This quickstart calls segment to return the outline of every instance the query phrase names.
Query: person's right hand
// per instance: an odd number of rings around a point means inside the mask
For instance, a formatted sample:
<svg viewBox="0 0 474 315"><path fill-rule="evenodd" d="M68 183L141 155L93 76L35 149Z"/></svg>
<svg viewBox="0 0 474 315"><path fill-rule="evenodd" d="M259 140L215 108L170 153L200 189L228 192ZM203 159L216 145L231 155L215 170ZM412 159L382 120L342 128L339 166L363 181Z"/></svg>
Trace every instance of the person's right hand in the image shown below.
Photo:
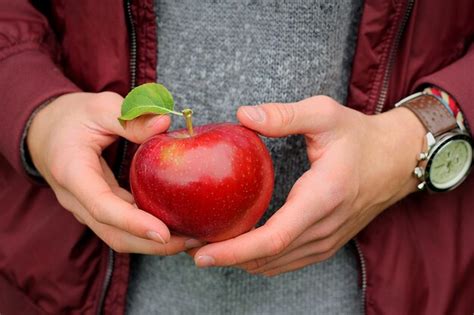
<svg viewBox="0 0 474 315"><path fill-rule="evenodd" d="M141 143L153 135L164 131L169 127L170 118L166 116L143 116L127 123L126 129L122 127L116 118L120 116L120 110L123 99L120 95L110 92L101 93L71 93L59 97L38 112L33 119L27 135L27 145L34 164L53 190L60 204L72 213L82 223L88 226L105 242L117 252L124 252L163 255L172 255L193 247L201 245L198 241L178 236L171 235L166 225L154 216L136 208L131 194L119 186L112 172L101 155L102 151L120 136L136 143Z"/></svg>

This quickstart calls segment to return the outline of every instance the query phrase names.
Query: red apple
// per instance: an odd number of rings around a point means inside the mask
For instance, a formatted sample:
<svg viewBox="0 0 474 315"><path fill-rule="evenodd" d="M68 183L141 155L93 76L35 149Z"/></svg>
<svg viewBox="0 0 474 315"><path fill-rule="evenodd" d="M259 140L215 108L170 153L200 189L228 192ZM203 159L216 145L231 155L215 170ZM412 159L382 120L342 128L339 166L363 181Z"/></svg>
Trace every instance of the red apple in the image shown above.
<svg viewBox="0 0 474 315"><path fill-rule="evenodd" d="M130 174L132 192L138 206L162 220L171 230L180 234L211 242L228 239L249 231L259 220L269 205L273 189L274 173L271 158L265 145L256 133L240 125L227 123L195 127L191 137L186 129L157 135L151 138L140 146L133 159Z"/></svg>

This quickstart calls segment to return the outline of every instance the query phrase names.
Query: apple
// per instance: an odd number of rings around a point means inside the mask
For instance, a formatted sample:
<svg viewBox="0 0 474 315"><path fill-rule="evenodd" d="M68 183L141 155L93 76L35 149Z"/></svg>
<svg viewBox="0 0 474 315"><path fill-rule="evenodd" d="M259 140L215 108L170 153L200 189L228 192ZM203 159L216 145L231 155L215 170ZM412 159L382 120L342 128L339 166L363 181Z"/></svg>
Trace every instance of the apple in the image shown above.
<svg viewBox="0 0 474 315"><path fill-rule="evenodd" d="M211 124L193 128L189 117L187 124L188 128L157 135L149 139L139 147L133 158L130 173L130 181L132 193L139 208L144 210L159 218L175 233L210 242L225 240L249 231L260 219L268 207L272 194L274 182L274 172L271 158L265 145L256 133L241 125L229 123Z"/></svg>

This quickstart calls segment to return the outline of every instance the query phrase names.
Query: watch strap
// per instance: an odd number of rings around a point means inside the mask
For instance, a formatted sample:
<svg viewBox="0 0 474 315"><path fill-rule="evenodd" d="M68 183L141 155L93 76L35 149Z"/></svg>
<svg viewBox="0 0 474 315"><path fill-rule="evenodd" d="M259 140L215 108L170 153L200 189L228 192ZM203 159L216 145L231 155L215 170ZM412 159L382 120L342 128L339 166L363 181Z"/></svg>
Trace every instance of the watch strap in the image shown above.
<svg viewBox="0 0 474 315"><path fill-rule="evenodd" d="M463 131L469 132L469 127L467 121L466 121L462 112L457 102L451 95L435 86L429 86L431 87L426 87L423 91L424 94L432 95L436 97L440 102L444 104L446 108L450 111L455 118L457 122L458 127Z"/></svg>
<svg viewBox="0 0 474 315"><path fill-rule="evenodd" d="M457 123L451 112L433 95L422 94L399 105L403 106L411 110L420 120L429 132L430 132L436 137L444 133L457 127Z"/></svg>

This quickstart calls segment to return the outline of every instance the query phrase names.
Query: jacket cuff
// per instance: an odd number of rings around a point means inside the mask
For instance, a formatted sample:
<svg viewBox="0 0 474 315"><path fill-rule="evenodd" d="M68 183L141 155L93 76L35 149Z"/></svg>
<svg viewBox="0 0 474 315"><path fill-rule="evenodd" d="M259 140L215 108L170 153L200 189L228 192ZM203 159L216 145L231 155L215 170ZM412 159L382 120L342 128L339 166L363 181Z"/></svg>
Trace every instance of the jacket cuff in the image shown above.
<svg viewBox="0 0 474 315"><path fill-rule="evenodd" d="M32 160L26 141L27 135L33 119L40 110L50 104L50 103L57 98L53 98L48 100L44 103L37 107L33 112L29 118L26 124L22 134L20 146L20 155L23 167L29 177L33 180L39 184L44 184L45 182L43 177L36 168Z"/></svg>
<svg viewBox="0 0 474 315"><path fill-rule="evenodd" d="M469 126L473 129L474 125L474 77L473 73L474 69L474 45L471 46L467 53L460 59L440 70L427 76L420 78L415 84L417 90L428 85L436 86L445 91L456 100Z"/></svg>
<svg viewBox="0 0 474 315"><path fill-rule="evenodd" d="M6 159L17 171L25 176L28 175L23 165L21 154L23 148L22 141L25 135L25 128L34 111L48 100L63 94L81 91L76 85L67 79L47 54L34 50L29 50L11 56L0 61L0 100L1 98L0 109L2 113L0 116L0 152Z"/></svg>

